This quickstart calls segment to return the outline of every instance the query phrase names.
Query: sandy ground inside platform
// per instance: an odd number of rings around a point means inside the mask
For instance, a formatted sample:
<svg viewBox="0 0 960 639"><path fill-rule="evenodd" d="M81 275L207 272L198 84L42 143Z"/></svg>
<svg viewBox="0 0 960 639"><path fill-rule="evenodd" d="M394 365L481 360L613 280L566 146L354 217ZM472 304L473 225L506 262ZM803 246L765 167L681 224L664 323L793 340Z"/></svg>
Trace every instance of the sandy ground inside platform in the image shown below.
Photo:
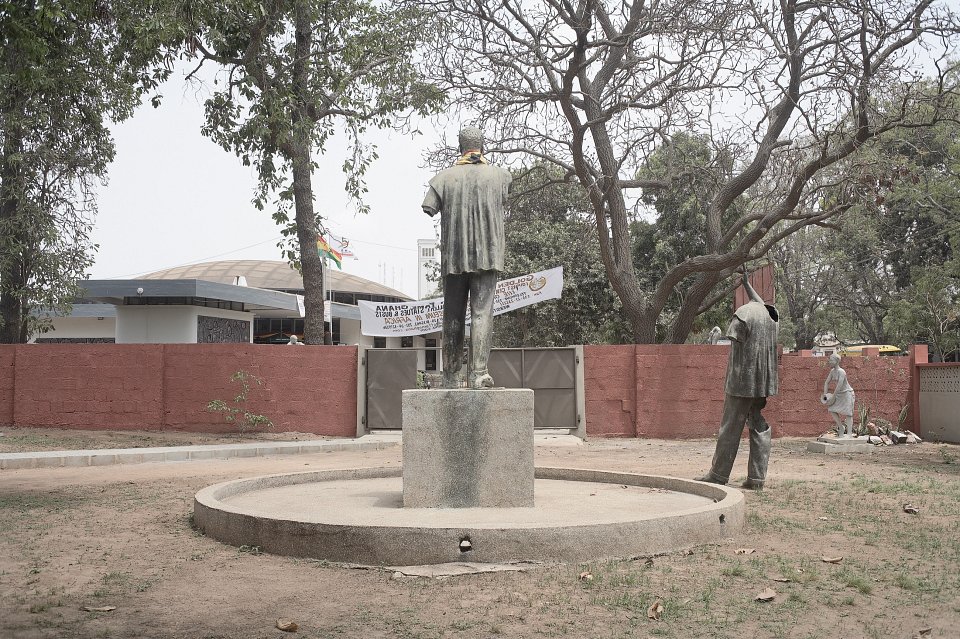
<svg viewBox="0 0 960 639"><path fill-rule="evenodd" d="M739 536L716 544L654 558L529 567L525 572L503 572L436 579L398 577L390 571L353 569L321 562L260 554L255 548L232 548L198 534L191 526L192 497L198 489L217 482L268 473L400 465L401 448L247 459L0 472L0 637L154 637L158 638L391 637L580 637L895 638L960 636L960 447L931 444L883 448L864 455L826 456L805 452L805 440L775 440L767 491L747 494L747 526ZM598 440L579 447L537 448L537 464L693 477L707 469L713 449L713 441ZM298 623L296 636L275 629L278 617ZM648 619L648 607L659 599L663 608L660 622ZM768 588L776 592L772 602L755 602L755 595ZM733 474L738 481L746 474L744 449ZM108 612L86 611L82 608L116 607ZM905 503L915 507L917 514L904 512Z"/></svg>

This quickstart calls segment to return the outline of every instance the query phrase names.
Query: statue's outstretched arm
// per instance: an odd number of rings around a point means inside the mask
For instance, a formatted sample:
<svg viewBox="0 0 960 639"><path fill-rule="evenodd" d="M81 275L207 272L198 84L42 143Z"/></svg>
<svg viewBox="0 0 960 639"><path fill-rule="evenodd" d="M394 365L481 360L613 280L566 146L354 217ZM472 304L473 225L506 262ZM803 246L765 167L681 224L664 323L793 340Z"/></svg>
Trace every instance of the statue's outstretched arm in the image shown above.
<svg viewBox="0 0 960 639"><path fill-rule="evenodd" d="M748 273L746 267L744 266L742 278L742 282L745 289L747 293L751 300L760 303L764 303L764 301L757 293L750 284L749 279Z"/></svg>

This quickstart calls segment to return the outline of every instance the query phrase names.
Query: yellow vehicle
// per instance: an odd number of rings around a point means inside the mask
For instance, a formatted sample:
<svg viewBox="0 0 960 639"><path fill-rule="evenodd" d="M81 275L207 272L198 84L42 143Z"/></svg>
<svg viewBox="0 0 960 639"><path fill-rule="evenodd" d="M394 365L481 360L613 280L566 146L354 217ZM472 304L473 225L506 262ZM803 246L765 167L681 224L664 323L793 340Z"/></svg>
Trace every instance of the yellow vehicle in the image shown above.
<svg viewBox="0 0 960 639"><path fill-rule="evenodd" d="M905 354L900 348L892 345L884 345L863 344L842 347L839 355L847 357L857 357L862 356L863 349L870 348L879 349L880 356L897 356Z"/></svg>

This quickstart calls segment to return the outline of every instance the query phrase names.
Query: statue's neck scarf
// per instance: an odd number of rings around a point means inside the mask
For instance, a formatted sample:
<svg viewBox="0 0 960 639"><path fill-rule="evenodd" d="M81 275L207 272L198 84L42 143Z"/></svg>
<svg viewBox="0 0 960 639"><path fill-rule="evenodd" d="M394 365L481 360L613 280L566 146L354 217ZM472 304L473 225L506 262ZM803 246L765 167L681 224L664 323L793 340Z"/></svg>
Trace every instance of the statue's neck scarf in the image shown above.
<svg viewBox="0 0 960 639"><path fill-rule="evenodd" d="M471 164L488 164L487 160L483 157L482 153L477 151L468 151L459 157L457 161L454 164L455 166Z"/></svg>

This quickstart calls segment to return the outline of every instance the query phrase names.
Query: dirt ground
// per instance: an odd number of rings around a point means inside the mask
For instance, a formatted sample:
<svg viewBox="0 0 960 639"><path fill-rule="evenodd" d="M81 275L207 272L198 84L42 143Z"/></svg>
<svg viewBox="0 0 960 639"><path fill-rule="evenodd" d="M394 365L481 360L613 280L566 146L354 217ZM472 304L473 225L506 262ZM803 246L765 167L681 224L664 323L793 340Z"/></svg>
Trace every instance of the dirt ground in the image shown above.
<svg viewBox="0 0 960 639"><path fill-rule="evenodd" d="M721 543L653 558L535 566L523 571L442 578L396 578L391 571L352 569L317 561L279 557L227 546L201 535L191 527L192 498L196 490L216 482L260 474L309 470L400 465L401 448L264 458L0 472L0 638L121 637L257 639L287 637L413 638L538 637L869 638L960 637L960 447L930 444L882 448L862 455L828 456L806 453L804 439L775 440L767 491L747 494L747 526L740 535ZM596 440L579 447L537 448L537 464L619 470L692 477L706 470L713 450L713 441ZM296 636L274 628L278 617L298 623ZM97 443L130 446L125 436L101 434ZM647 608L659 598L663 607L661 621L648 620ZM146 445L211 441L205 435L174 443L158 435ZM770 603L753 600L766 587L777 593ZM733 479L745 476L744 448ZM55 441L61 434L33 432L29 435ZM83 608L116 607L106 612L85 612ZM843 557L838 563L825 563L822 557ZM1 442L21 433L7 430ZM903 512L909 502L919 513Z"/></svg>
<svg viewBox="0 0 960 639"><path fill-rule="evenodd" d="M205 433L162 431L114 431L9 427L0 429L0 453L113 448L133 448L217 444L231 444L270 440L285 441L331 439L311 433L287 432L248 432L241 434L236 432L220 433Z"/></svg>

